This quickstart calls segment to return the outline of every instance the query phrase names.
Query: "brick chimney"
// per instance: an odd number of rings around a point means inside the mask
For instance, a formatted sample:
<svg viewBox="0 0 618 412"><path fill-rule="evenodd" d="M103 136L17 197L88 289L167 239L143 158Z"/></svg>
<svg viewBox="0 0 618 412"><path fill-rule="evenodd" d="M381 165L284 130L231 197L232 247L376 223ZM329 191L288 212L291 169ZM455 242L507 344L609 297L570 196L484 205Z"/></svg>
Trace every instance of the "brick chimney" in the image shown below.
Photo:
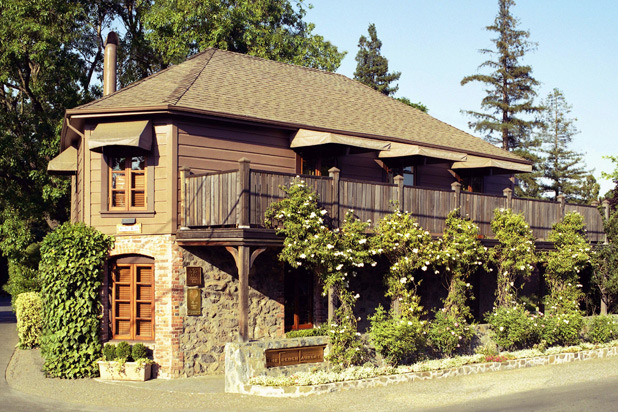
<svg viewBox="0 0 618 412"><path fill-rule="evenodd" d="M116 33L112 31L108 35L105 43L104 58L103 87L103 96L116 92L117 49L118 41L118 37Z"/></svg>

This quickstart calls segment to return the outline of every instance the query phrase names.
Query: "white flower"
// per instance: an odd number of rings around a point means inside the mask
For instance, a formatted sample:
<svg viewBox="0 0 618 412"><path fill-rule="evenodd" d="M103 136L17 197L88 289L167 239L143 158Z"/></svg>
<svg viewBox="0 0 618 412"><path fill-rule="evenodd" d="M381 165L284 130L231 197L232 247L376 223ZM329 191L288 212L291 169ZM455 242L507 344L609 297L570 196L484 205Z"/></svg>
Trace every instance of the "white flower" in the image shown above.
<svg viewBox="0 0 618 412"><path fill-rule="evenodd" d="M343 266L343 264L339 264L336 268L337 271L341 270Z"/></svg>
<svg viewBox="0 0 618 412"><path fill-rule="evenodd" d="M416 254L417 252L418 254L418 249L416 248L415 248L411 251Z"/></svg>
<svg viewBox="0 0 618 412"><path fill-rule="evenodd" d="M364 238L359 240L359 244L365 244L367 240L367 239Z"/></svg>
<svg viewBox="0 0 618 412"><path fill-rule="evenodd" d="M373 267L374 267L378 264L376 262L372 262L371 265Z"/></svg>
<svg viewBox="0 0 618 412"><path fill-rule="evenodd" d="M328 212L324 209L322 209L320 213L322 214L320 215L324 215Z"/></svg>
<svg viewBox="0 0 618 412"><path fill-rule="evenodd" d="M335 247L331 244L327 244L327 249L332 249Z"/></svg>
<svg viewBox="0 0 618 412"><path fill-rule="evenodd" d="M427 266L422 266L421 270L422 269L424 271L428 270L427 269Z"/></svg>
<svg viewBox="0 0 618 412"><path fill-rule="evenodd" d="M355 296L355 300L356 299L360 298L360 294L357 293Z"/></svg>
<svg viewBox="0 0 618 412"><path fill-rule="evenodd" d="M502 331L504 330L504 327L502 326L500 326L499 330Z"/></svg>
<svg viewBox="0 0 618 412"><path fill-rule="evenodd" d="M305 259L306 257L307 256L303 253L298 257L301 259Z"/></svg>
<svg viewBox="0 0 618 412"><path fill-rule="evenodd" d="M405 277L404 277L400 279L400 283L405 284L407 282L407 278Z"/></svg>

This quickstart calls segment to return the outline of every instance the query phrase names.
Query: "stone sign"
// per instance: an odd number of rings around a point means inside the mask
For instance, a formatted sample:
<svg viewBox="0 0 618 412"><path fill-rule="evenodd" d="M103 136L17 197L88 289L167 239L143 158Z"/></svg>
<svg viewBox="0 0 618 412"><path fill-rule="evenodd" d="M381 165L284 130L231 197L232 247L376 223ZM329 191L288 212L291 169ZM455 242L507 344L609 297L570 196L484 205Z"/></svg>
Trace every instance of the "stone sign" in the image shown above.
<svg viewBox="0 0 618 412"><path fill-rule="evenodd" d="M318 346L312 346L291 348L271 349L265 351L266 361L266 366L267 368L302 364L324 362L324 349L326 345L320 345Z"/></svg>
<svg viewBox="0 0 618 412"><path fill-rule="evenodd" d="M191 266L186 268L186 278L187 286L201 286L202 282L202 268L198 266Z"/></svg>
<svg viewBox="0 0 618 412"><path fill-rule="evenodd" d="M197 316L201 315L201 290L197 288L193 288L191 289L187 289L187 311L188 315Z"/></svg>

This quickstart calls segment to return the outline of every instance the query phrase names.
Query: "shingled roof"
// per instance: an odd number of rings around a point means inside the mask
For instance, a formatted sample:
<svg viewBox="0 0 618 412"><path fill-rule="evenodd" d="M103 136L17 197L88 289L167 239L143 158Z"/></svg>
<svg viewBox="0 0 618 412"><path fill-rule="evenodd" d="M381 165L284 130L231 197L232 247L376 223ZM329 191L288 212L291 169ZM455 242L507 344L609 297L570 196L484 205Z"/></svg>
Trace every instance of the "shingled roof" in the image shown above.
<svg viewBox="0 0 618 412"><path fill-rule="evenodd" d="M119 112L160 108L195 111L218 116L238 118L267 123L395 141L407 142L496 158L507 159L523 163L529 163L521 158L436 119L425 113L387 96L342 75L258 58L246 55L215 49L208 49L178 65L172 66L100 99L67 111L67 115L103 112Z"/></svg>

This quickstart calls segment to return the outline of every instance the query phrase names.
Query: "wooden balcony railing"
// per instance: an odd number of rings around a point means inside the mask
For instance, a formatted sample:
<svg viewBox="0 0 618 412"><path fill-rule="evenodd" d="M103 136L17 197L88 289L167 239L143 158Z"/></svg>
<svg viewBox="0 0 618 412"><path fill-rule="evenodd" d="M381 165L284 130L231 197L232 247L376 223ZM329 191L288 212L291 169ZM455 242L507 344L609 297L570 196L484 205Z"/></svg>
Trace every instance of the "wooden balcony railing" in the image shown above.
<svg viewBox="0 0 618 412"><path fill-rule="evenodd" d="M355 215L363 221L370 220L372 225L398 207L413 214L424 229L434 234L443 233L445 219L450 211L457 208L479 225L481 237L493 238L490 223L496 208L510 208L516 213L522 213L538 240L546 240L553 224L559 221L566 212L577 211L584 216L590 242L602 242L604 238L602 218L597 204L591 205L568 204L561 196L559 202L513 198L510 189L505 189L502 196L463 192L459 183L453 183L451 191L417 187L403 186L403 177L397 176L394 184L370 183L363 181L340 178L338 169L331 169L329 177L300 176L318 194L320 207L326 209L336 225L348 210L353 210ZM181 221L183 226L189 228L218 227L263 227L265 212L270 204L284 198L285 194L280 187L288 185L298 175L251 169L249 160L241 159L238 170L195 175L185 171L181 175L182 184L181 203Z"/></svg>

